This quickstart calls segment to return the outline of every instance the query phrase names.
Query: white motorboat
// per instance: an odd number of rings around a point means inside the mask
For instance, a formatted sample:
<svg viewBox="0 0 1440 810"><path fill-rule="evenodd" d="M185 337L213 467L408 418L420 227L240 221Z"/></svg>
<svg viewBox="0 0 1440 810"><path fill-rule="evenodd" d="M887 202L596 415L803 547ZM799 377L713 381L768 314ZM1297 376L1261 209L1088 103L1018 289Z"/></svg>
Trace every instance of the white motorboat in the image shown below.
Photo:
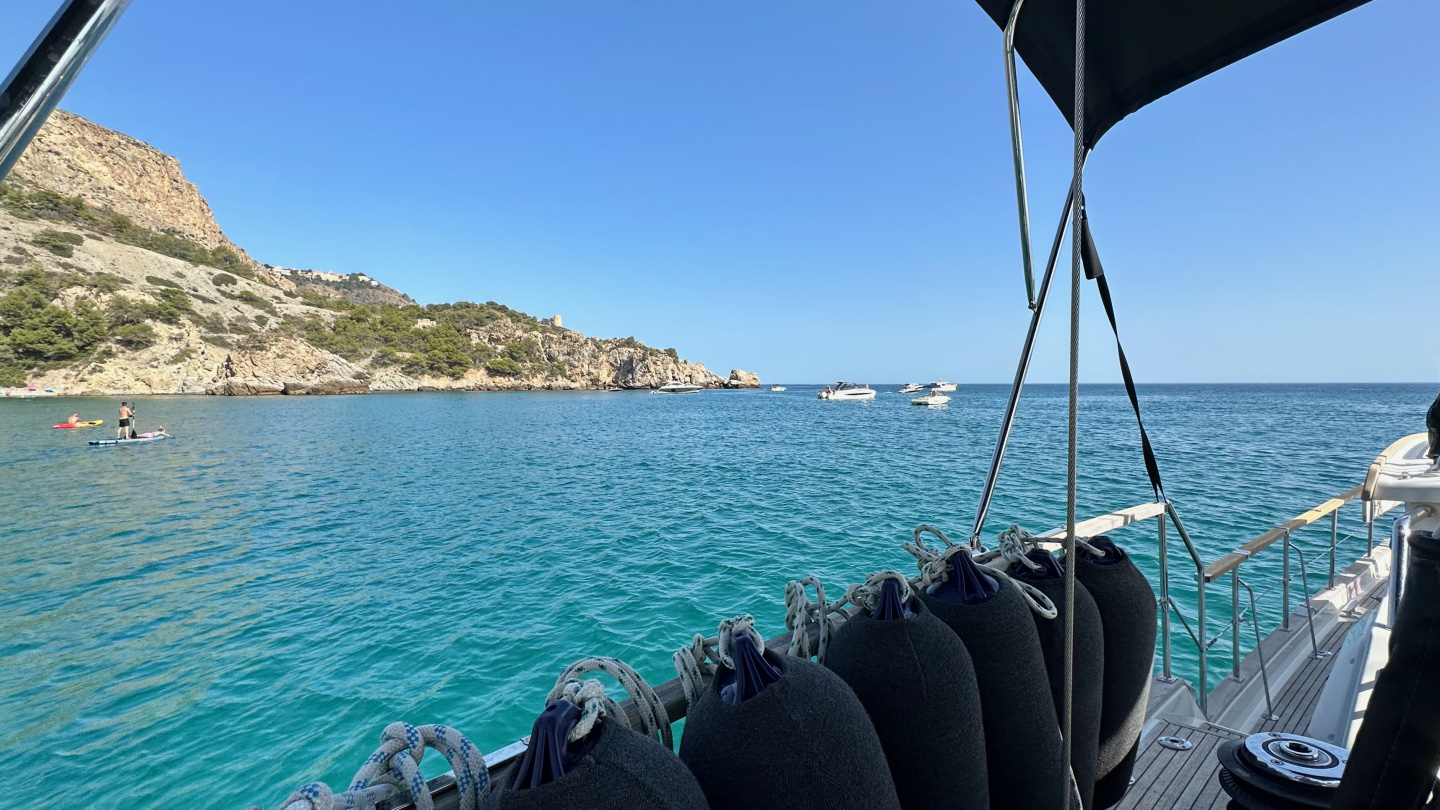
<svg viewBox="0 0 1440 810"><path fill-rule="evenodd" d="M923 396L917 397L911 400L911 405L924 406L941 406L947 404L952 398L940 393L936 389L932 389Z"/></svg>
<svg viewBox="0 0 1440 810"><path fill-rule="evenodd" d="M682 394L695 393L703 390L701 385L690 383L684 383L673 380L657 389L655 393L670 394Z"/></svg>
<svg viewBox="0 0 1440 810"><path fill-rule="evenodd" d="M910 394L917 393L924 390L924 386L917 383L908 383L899 389L899 393L904 394Z"/></svg>
<svg viewBox="0 0 1440 810"><path fill-rule="evenodd" d="M769 391L774 392L784 392L788 390L786 386L780 385L773 385L769 387Z"/></svg>
<svg viewBox="0 0 1440 810"><path fill-rule="evenodd" d="M954 393L957 389L957 384L944 381L937 381L929 384L925 387L937 392L948 393Z"/></svg>
<svg viewBox="0 0 1440 810"><path fill-rule="evenodd" d="M858 401L871 400L876 396L876 391L866 386L862 386L849 382L840 381L833 388L829 387L817 394L817 398L824 400L854 400Z"/></svg>

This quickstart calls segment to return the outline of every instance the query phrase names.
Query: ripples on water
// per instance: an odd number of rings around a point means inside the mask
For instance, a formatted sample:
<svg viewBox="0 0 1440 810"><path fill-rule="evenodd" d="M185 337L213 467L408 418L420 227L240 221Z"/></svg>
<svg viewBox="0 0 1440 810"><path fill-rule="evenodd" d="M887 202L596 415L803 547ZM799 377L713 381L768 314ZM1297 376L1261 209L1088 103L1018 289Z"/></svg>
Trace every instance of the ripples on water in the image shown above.
<svg viewBox="0 0 1440 810"><path fill-rule="evenodd" d="M947 409L923 409L890 392L870 403L818 402L811 388L671 397L636 394L427 394L247 399L182 398L141 401L143 424L168 424L177 439L145 446L92 450L83 441L112 429L116 401L0 401L0 578L0 753L22 777L10 786L16 804L37 803L68 785L84 786L87 807L274 805L300 782L318 778L342 788L391 720L450 723L491 751L526 733L554 678L568 662L589 654L610 654L634 663L653 684L671 678L670 651L733 612L752 611L767 636L783 630L783 583L813 573L838 590L871 570L914 565L897 546L920 521L966 534L1006 396L1003 386L963 387ZM1161 386L1142 388L1143 406L1170 493L1207 560L1360 481L1372 456L1397 437L1421 429L1433 386ZM1015 522L1038 532L1064 522L1064 387L1035 386L1027 391L987 533ZM1095 386L1082 394L1080 514L1094 515L1150 499L1132 418L1121 387ZM1155 568L1153 527L1116 534L1149 572ZM1342 564L1364 550L1364 528L1352 506L1342 518ZM107 418L107 426L77 434L45 428L75 409ZM1246 564L1261 591L1278 567L1278 552ZM1177 670L1194 678L1194 647L1176 638ZM1211 634L1221 629L1229 599L1214 585ZM1305 549L1325 546L1329 533L1319 526L1296 536ZM1176 594L1193 618L1194 590L1177 583ZM1279 618L1274 593L1262 607L1268 624ZM427 776L446 767L438 755L424 761ZM1323 582L1323 562L1312 563L1311 588ZM1224 658L1211 664L1214 679L1229 667ZM1177 554L1174 577L1188 571Z"/></svg>

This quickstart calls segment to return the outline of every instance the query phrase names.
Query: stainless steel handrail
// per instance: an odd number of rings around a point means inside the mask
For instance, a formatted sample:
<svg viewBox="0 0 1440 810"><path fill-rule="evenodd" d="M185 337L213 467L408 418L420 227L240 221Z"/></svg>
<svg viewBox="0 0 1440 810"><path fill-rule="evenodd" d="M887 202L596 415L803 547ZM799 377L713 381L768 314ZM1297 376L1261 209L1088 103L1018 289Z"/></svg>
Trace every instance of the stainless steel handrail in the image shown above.
<svg viewBox="0 0 1440 810"><path fill-rule="evenodd" d="M1335 580L1336 556L1339 543L1338 510L1361 494L1361 487L1356 487L1262 534L1239 548L1206 565L1186 530L1174 504L1167 501L1157 523L1159 586L1157 607L1160 611L1161 678L1168 682L1174 682L1171 612L1178 618L1196 649L1198 658L1197 687L1202 712L1208 717L1209 671L1208 652L1227 632L1231 634L1231 678L1239 679L1242 650L1239 625L1244 619L1240 606L1240 588L1244 587L1250 595L1250 620L1256 627L1257 649L1259 642L1259 621L1254 593L1240 575L1241 565L1277 541L1283 541L1281 575L1282 629L1289 630L1290 598L1290 551L1300 557L1302 590L1307 604L1307 621L1314 657L1324 657L1325 653L1319 649L1313 626L1313 611L1308 586L1308 568L1303 551L1292 540L1293 532L1328 516L1330 520L1328 587L1333 587ZM1183 542L1195 574L1197 618L1194 629L1170 593L1169 535L1166 521L1174 525ZM1227 573L1231 574L1231 621L1213 638L1208 633L1206 587ZM1372 522L1366 510L1367 525Z"/></svg>

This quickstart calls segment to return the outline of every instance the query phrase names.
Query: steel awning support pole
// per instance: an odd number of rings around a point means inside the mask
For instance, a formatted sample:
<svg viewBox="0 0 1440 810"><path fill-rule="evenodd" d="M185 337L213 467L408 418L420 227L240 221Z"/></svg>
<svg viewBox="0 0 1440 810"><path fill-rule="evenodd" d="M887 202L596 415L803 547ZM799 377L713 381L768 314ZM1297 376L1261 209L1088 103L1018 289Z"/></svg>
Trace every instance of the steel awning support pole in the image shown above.
<svg viewBox="0 0 1440 810"><path fill-rule="evenodd" d="M1035 292L1028 201L1024 164L1017 77L1014 52L1014 35L1024 0L1016 0L1004 31L1004 55L1007 85L1007 97L1012 144L1021 243L1022 261L1028 306L1033 310L1038 308Z"/></svg>
<svg viewBox="0 0 1440 810"><path fill-rule="evenodd" d="M95 50L127 7L131 0L66 0L0 87L0 180L3 180L70 86Z"/></svg>
<svg viewBox="0 0 1440 810"><path fill-rule="evenodd" d="M1036 338L1048 297L1054 271L1069 222L1074 189L1067 195L1038 292L1007 404L1002 419L1000 431L977 509L970 540L972 548L977 546L986 519L1010 436L1021 392L1027 376Z"/></svg>
<svg viewBox="0 0 1440 810"><path fill-rule="evenodd" d="M1074 668L1074 608L1076 584L1076 527L1078 432L1078 389L1082 255L1081 223L1083 192L1083 173L1087 152L1085 144L1085 80L1086 0L1076 0L1075 45L1075 61L1073 179L1071 185L1071 243L1072 249L1069 373L1066 522L1067 532L1064 544L1066 558L1064 593L1064 655L1061 723L1063 762L1068 766L1071 760ZM1071 810L1071 792L1066 788L1061 810Z"/></svg>

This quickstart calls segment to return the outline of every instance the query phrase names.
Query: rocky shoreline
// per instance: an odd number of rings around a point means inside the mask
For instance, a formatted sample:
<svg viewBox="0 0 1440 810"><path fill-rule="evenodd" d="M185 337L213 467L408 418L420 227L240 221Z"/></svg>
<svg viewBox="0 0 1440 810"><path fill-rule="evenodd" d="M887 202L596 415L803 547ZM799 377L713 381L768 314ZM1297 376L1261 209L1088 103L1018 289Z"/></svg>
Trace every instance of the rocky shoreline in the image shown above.
<svg viewBox="0 0 1440 810"><path fill-rule="evenodd" d="M256 262L224 235L198 189L182 176L179 161L137 140L58 110L31 144L0 191L0 387L25 383L65 395L118 396L203 395L241 396L347 394L400 391L538 391L654 389L676 380L709 389L760 388L759 376L739 369L722 378L701 364L684 361L675 349L657 349L632 338L593 338L491 302L423 305L365 276L334 274L333 287ZM363 302L344 298L356 289L370 296Z"/></svg>

